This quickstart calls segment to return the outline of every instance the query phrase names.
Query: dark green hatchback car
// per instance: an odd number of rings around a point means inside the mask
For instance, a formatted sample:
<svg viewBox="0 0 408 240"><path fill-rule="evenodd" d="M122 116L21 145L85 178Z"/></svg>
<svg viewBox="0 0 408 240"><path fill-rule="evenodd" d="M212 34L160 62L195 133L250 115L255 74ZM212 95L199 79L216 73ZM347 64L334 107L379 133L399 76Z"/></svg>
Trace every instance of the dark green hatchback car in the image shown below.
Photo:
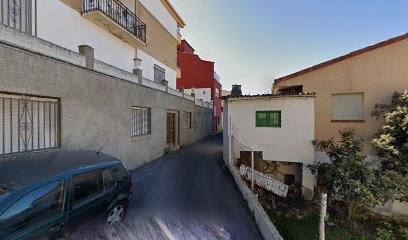
<svg viewBox="0 0 408 240"><path fill-rule="evenodd" d="M0 239L55 239L72 232L104 216L107 224L117 224L123 219L133 193L133 186L134 182L122 162L110 156L92 151L53 151L49 152L35 153L0 158Z"/></svg>

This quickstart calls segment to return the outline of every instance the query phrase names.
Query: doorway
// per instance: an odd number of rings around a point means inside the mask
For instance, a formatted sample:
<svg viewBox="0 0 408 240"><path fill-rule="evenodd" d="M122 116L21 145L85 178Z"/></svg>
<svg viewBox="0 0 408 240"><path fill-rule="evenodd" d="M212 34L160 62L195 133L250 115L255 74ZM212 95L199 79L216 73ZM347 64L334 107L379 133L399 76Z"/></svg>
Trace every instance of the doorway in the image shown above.
<svg viewBox="0 0 408 240"><path fill-rule="evenodd" d="M176 145L176 113L168 112L167 113L167 145L171 147L177 146Z"/></svg>

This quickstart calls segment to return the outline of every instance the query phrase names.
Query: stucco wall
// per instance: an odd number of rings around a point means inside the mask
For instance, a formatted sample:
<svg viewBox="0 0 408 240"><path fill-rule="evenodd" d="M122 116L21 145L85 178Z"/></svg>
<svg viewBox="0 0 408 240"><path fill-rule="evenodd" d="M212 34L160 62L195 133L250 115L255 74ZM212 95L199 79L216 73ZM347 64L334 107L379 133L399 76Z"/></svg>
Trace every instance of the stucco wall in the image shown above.
<svg viewBox="0 0 408 240"><path fill-rule="evenodd" d="M89 45L95 49L95 58L102 61L127 71L132 71L134 67L133 59L137 56L143 60L141 68L144 70L146 78L153 80L153 68L155 63L166 70L166 77L169 82L169 87L176 88L176 78L177 58L176 54L177 40L167 29L168 25L174 25L172 32L177 33L177 21L173 18L166 20L170 21L165 23L160 22L161 17L154 14L165 14L161 11L152 13L140 3L137 6L135 0L127 0L122 2L131 10L134 11L136 6L138 15L147 26L147 41L145 45L140 42L137 49L143 50L136 54L136 48L128 44L108 31L98 26L81 16L80 1L52 1L40 0L37 7L38 37L73 51L78 52L78 45ZM160 0L153 0L151 4L159 6L167 11Z"/></svg>
<svg viewBox="0 0 408 240"><path fill-rule="evenodd" d="M142 59L141 68L143 71L143 76L148 79L154 80L154 66L155 64L165 69L165 77L168 82L170 88L176 89L176 71L172 69L167 66L162 64L156 59L152 57L143 51L139 49L137 51L137 57L141 59Z"/></svg>
<svg viewBox="0 0 408 240"><path fill-rule="evenodd" d="M195 88L194 90L192 89L186 89L184 90L186 94L190 94L194 91L196 100L197 99L201 99L206 102L211 102L211 88Z"/></svg>
<svg viewBox="0 0 408 240"><path fill-rule="evenodd" d="M135 56L135 49L107 31L94 24L82 17L80 13L60 1L50 1L40 0L37 4L37 35L38 37L73 51L78 52L78 45L87 45L92 46L95 50L95 58L127 71L132 71L133 67L133 59Z"/></svg>
<svg viewBox="0 0 408 240"><path fill-rule="evenodd" d="M311 162L314 158L314 151L312 141L314 138L314 98L292 97L286 97L282 98L261 99L241 100L228 100L228 107L229 116L231 116L232 126L238 129L238 133L242 140L246 142L255 151L263 151L263 156L264 160L294 162ZM256 127L255 121L256 119L256 111L269 111L280 110L282 115L281 120L281 128L274 128Z"/></svg>
<svg viewBox="0 0 408 240"><path fill-rule="evenodd" d="M138 2L137 9L138 17L145 23L147 27L146 34L147 41L145 46L141 44L138 48L156 59L163 64L176 71L177 67L177 36L172 35L162 24L162 23L157 19L161 17L155 15L146 8L142 3ZM172 30L177 32L176 20L173 18L168 20L172 23L170 24L175 24L175 28ZM156 1L161 1L159 0L153 0ZM170 81L171 79L167 79Z"/></svg>
<svg viewBox="0 0 408 240"><path fill-rule="evenodd" d="M408 39L403 41L374 50L325 67L276 84L278 86L303 85L303 91L312 91L316 92L316 110L315 114L316 124L316 138L321 139L326 139L337 136L339 130L351 127L357 129L357 135L365 140L367 153L373 153L369 145L373 135L383 122L372 117L371 113L376 103L385 103L389 102L394 91L402 91L408 88ZM339 93L364 93L364 122L331 122L332 112L332 100L331 95Z"/></svg>
<svg viewBox="0 0 408 240"><path fill-rule="evenodd" d="M195 105L192 101L133 83L129 81L123 80L67 63L0 43L0 92L8 92L61 98L61 148L66 149L86 149L97 150L109 139L103 150L106 153L122 159L130 168L134 168L161 156L166 146L166 110L186 111L194 113L194 129L180 130L180 144L186 145L210 134L212 125L211 119L212 111ZM136 137L130 137L131 125L131 106L151 107L152 131L151 135Z"/></svg>
<svg viewBox="0 0 408 240"><path fill-rule="evenodd" d="M379 48L308 73L274 84L277 86L284 86L303 85L303 91L312 91L316 92L315 116L316 120L316 139L326 139L338 136L338 131L345 128L353 128L357 130L357 136L363 138L365 145L365 150L370 159L374 153L370 143L373 136L384 121L376 119L370 115L376 103L389 103L392 95L395 91L401 91L408 89L408 40L404 40L384 47ZM364 122L331 122L332 112L332 100L331 95L339 93L364 93ZM390 205L390 209L386 210L396 216L401 215L408 216L408 204L396 202ZM316 161L327 161L327 154L316 151L315 155Z"/></svg>
<svg viewBox="0 0 408 240"><path fill-rule="evenodd" d="M148 11L152 13L152 14L164 27L174 38L177 38L177 29L178 29L176 20L174 18L169 12L163 4L161 0L138 0L138 2L142 4Z"/></svg>
<svg viewBox="0 0 408 240"><path fill-rule="evenodd" d="M279 98L263 98L237 99L231 98L224 102L224 158L231 159L231 151L239 151L240 149L230 145L229 136L232 135L244 145L253 149L253 151L262 151L264 160L276 161L295 162L303 164L303 177L302 181L303 185L312 190L314 189L314 177L305 166L313 162L314 158L314 149L312 143L314 136L314 97L283 97ZM256 127L256 111L273 111L276 110L281 110L281 128L274 128ZM239 152L233 155L238 156Z"/></svg>

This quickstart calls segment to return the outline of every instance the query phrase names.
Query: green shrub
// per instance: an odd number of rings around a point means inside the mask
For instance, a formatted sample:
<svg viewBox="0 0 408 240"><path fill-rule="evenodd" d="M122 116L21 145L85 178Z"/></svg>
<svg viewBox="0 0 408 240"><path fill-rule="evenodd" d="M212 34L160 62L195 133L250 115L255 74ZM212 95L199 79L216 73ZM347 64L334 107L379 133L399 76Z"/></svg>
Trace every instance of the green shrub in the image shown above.
<svg viewBox="0 0 408 240"><path fill-rule="evenodd" d="M168 156L169 155L173 152L172 149L173 148L167 147L164 149L164 156Z"/></svg>
<svg viewBox="0 0 408 240"><path fill-rule="evenodd" d="M395 236L392 230L390 230L383 228L377 228L377 240L395 240Z"/></svg>
<svg viewBox="0 0 408 240"><path fill-rule="evenodd" d="M408 228L402 227L400 229L400 233L403 240L408 240Z"/></svg>

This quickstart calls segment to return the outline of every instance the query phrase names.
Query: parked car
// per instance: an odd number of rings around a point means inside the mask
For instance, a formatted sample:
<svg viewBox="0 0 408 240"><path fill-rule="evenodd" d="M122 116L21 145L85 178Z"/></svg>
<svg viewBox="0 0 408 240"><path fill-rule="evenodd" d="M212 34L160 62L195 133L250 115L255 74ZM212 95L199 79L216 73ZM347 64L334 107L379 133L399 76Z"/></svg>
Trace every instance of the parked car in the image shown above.
<svg viewBox="0 0 408 240"><path fill-rule="evenodd" d="M92 151L53 151L49 152L34 153L0 158L0 239L55 239L80 228L103 216L107 224L115 224L122 221L133 193L133 186L134 182L122 162L110 156Z"/></svg>

